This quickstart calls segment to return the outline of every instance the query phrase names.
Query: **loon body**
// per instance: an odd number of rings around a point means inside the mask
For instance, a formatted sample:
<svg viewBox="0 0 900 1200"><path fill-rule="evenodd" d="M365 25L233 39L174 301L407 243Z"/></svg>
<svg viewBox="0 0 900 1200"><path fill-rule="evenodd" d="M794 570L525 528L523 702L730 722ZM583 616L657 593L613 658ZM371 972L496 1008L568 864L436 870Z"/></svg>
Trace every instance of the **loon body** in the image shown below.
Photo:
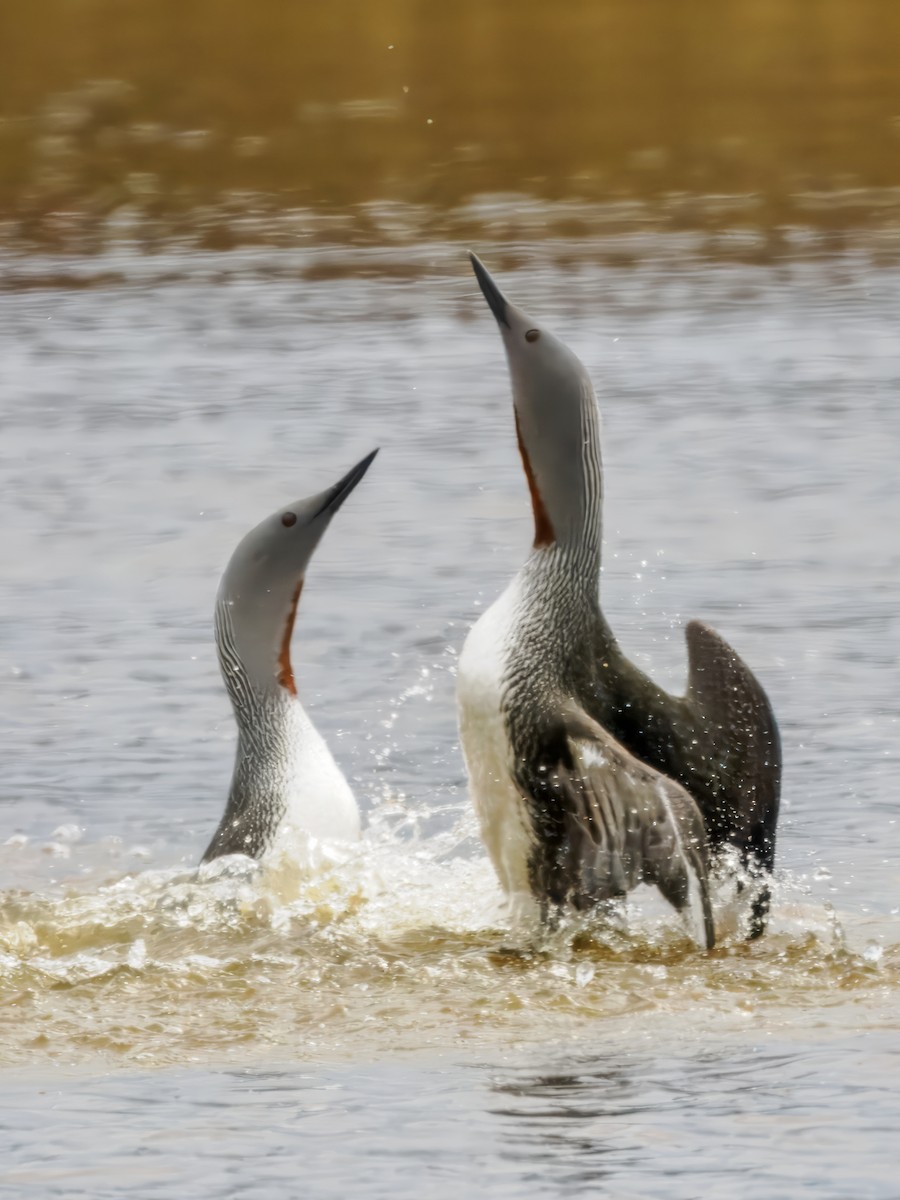
<svg viewBox="0 0 900 1200"><path fill-rule="evenodd" d="M655 883L676 908L685 908L692 879L700 888L707 946L713 939L707 880L707 849L734 845L750 872L767 873L773 866L780 779L780 749L776 724L763 689L735 652L709 627L692 621L686 629L689 663L687 695L673 698L624 657L599 607L602 490L599 414L588 374L573 352L504 298L482 264L472 255L476 276L501 330L510 370L517 434L534 513L535 535L532 553L505 593L470 631L459 664L460 730L473 798L485 841L503 886L510 895L528 894L542 905L584 907L626 892L640 882ZM769 894L763 883L755 900L753 934L763 930Z"/></svg>
<svg viewBox="0 0 900 1200"><path fill-rule="evenodd" d="M706 835L697 804L677 782L639 761L588 714L593 681L582 659L572 651L589 632L594 614L587 602L574 608L565 603L568 562L563 554L530 559L498 601L477 621L465 643L459 665L460 730L472 795L484 840L504 890L518 910L536 900L545 918L568 906L581 911L626 894L641 883L653 884L679 912L689 907L694 890L700 893L705 948L711 948L716 938L709 895ZM562 602L558 607L544 607L543 598L549 593Z"/></svg>
<svg viewBox="0 0 900 1200"><path fill-rule="evenodd" d="M352 841L360 836L359 813L352 792L324 742L300 704L290 657L290 643L307 564L336 511L359 483L375 455L374 451L328 491L300 501L264 520L239 543L223 575L216 600L215 631L219 663L239 730L236 758L226 811L202 861L237 852L259 859L296 833Z"/></svg>

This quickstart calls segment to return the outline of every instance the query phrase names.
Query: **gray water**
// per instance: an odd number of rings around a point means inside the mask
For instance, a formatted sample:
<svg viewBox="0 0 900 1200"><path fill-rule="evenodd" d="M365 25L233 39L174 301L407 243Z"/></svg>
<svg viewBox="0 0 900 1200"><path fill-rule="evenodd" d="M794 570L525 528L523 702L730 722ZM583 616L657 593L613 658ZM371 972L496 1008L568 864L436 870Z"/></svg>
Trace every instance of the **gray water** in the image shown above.
<svg viewBox="0 0 900 1200"><path fill-rule="evenodd" d="M0 793L0 1121L5 1130L0 1182L9 1196L370 1196L895 1197L900 1097L900 829L894 792L900 592L896 466L900 449L900 274L854 257L753 268L651 256L632 267L593 266L572 243L507 252L479 246L507 293L565 337L590 368L603 409L606 491L603 607L628 652L672 690L684 684L683 622L697 616L717 626L765 682L781 724L786 764L777 896L770 934L749 948L734 939L700 956L667 914L637 903L626 934L601 931L537 950L514 942L468 807L453 706L455 660L467 628L516 570L528 547L531 515L516 450L501 342L458 246L420 247L412 259L334 250L324 270L291 253L8 261L0 305L0 477L5 505L0 603L0 709L5 751ZM238 537L272 509L329 484L376 444L382 454L329 531L308 573L293 649L300 694L353 784L370 826L360 850L300 866L296 879L196 878L194 868L224 806L234 734L211 643L211 608L219 575Z"/></svg>

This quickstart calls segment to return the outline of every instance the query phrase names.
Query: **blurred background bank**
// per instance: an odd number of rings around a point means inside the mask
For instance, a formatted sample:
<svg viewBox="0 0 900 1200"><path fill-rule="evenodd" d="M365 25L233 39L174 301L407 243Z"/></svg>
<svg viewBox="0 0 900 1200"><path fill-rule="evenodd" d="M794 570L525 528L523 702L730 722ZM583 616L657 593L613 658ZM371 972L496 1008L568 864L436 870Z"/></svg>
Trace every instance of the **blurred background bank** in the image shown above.
<svg viewBox="0 0 900 1200"><path fill-rule="evenodd" d="M640 235L666 233L680 252L759 261L861 245L880 258L896 259L900 242L900 9L890 0L691 0L563 0L541 3L506 0L331 0L326 4L281 0L41 0L3 5L0 15L0 232L6 245L85 251L127 239L149 249L177 241L215 250L258 243L292 246L333 241L386 245L432 239L587 238L596 255L640 254Z"/></svg>

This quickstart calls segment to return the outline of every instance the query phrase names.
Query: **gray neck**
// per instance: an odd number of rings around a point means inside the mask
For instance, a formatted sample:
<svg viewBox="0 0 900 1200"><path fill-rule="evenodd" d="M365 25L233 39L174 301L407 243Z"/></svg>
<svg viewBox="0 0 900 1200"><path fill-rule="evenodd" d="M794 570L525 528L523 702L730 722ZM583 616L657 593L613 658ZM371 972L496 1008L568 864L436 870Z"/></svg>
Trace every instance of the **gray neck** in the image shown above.
<svg viewBox="0 0 900 1200"><path fill-rule="evenodd" d="M603 479L600 446L600 418L593 392L585 381L578 398L578 413L566 412L560 428L535 426L517 412L517 425L523 463L530 487L535 518L535 548L549 548L554 544L565 549L572 570L581 578L596 577L599 571L602 534Z"/></svg>
<svg viewBox="0 0 900 1200"><path fill-rule="evenodd" d="M582 423L581 487L583 491L584 503L582 519L575 531L573 541L578 551L579 563L584 559L583 572L591 571L598 587L602 539L603 477L600 443L600 419L596 401L591 390L589 401L582 405Z"/></svg>
<svg viewBox="0 0 900 1200"><path fill-rule="evenodd" d="M517 576L516 584L518 592L515 621L507 643L506 680L507 708L546 707L550 696L578 695L594 673L595 647L613 639L600 610L598 588L599 551L595 552L592 563L586 553L555 545L534 550Z"/></svg>
<svg viewBox="0 0 900 1200"><path fill-rule="evenodd" d="M238 730L235 764L225 814L203 860L231 853L243 853L257 858L270 842L284 814L286 785L292 777L299 732L310 723L296 697L280 684L275 676L251 670L238 651L230 611L225 603L216 606L215 630L219 664L232 706Z"/></svg>
<svg viewBox="0 0 900 1200"><path fill-rule="evenodd" d="M232 705L240 736L251 742L256 738L263 723L259 719L261 708L277 717L282 707L287 708L295 699L279 682L273 669L269 669L265 661L259 662L254 656L242 654L239 648L231 609L227 603L220 601L215 608L215 637L220 670Z"/></svg>
<svg viewBox="0 0 900 1200"><path fill-rule="evenodd" d="M551 676L571 690L578 675L586 682L593 673L593 658L607 646L616 648L615 640L601 613L599 597L602 541L602 509L603 491L599 415L592 391L582 402L580 423L581 455L565 476L556 468L550 482L550 498L558 497L562 503L548 506L552 525L555 508L566 517L557 521L556 539L546 545L536 545L519 574L522 595L518 621L519 629L512 655L523 665L520 676L527 674L523 666L530 661L538 667L545 689Z"/></svg>
<svg viewBox="0 0 900 1200"><path fill-rule="evenodd" d="M531 758L536 745L554 723L563 704L572 699L591 712L607 690L607 683L619 674L622 653L602 613L599 596L600 542L592 536L599 523L599 512L595 522L586 522L583 536L573 544L556 543L533 551L517 576L518 597L514 625L507 644L503 705L510 740L517 756Z"/></svg>

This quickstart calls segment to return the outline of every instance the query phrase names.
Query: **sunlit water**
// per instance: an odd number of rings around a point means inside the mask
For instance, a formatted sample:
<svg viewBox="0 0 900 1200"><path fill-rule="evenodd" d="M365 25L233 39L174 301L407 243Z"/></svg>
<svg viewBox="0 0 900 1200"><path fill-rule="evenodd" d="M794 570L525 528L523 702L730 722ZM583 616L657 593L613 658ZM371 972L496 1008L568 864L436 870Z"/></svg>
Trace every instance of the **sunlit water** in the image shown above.
<svg viewBox="0 0 900 1200"><path fill-rule="evenodd" d="M5 506L0 612L4 769L0 783L0 1123L6 1128L0 1179L11 1196L378 1196L780 1196L895 1197L894 1132L900 1120L900 838L895 791L900 593L896 476L900 445L900 274L851 258L767 269L648 261L640 270L582 265L577 243L483 253L507 291L566 338L590 366L602 402L606 477L604 606L627 651L671 689L683 685L683 622L702 616L729 638L763 678L781 722L787 767L772 931L751 947L728 933L712 955L699 954L676 916L642 896L615 922L539 938L510 924L468 809L453 706L455 660L467 628L523 560L530 528L500 341L458 246L420 247L409 259L333 250L324 271L299 253L8 261L17 288L0 294L1 483ZM211 608L219 575L238 537L281 502L324 487L376 444L383 452L316 552L299 615L293 656L301 695L353 783L369 825L359 847L312 847L299 862L263 876L241 861L195 867L224 807L234 736L211 640Z"/></svg>
<svg viewBox="0 0 900 1200"><path fill-rule="evenodd" d="M7 3L0 17L0 236L47 248L92 249L134 237L154 248L184 236L209 250L261 243L295 247L315 241L322 218L348 239L378 246L398 235L394 206L412 206L429 238L461 226L469 237L479 224L467 206L480 196L512 193L533 201L582 201L581 211L544 211L544 227L630 233L635 227L720 234L738 227L755 235L750 253L777 259L792 226L814 227L832 247L866 242L896 264L900 223L900 9L888 0L823 0L811 5L771 0L639 0L556 0L522 7L504 0L460 0L440 5L392 0L329 0L328 4L235 0L196 0L182 13L163 0L42 0L41 4Z"/></svg>

